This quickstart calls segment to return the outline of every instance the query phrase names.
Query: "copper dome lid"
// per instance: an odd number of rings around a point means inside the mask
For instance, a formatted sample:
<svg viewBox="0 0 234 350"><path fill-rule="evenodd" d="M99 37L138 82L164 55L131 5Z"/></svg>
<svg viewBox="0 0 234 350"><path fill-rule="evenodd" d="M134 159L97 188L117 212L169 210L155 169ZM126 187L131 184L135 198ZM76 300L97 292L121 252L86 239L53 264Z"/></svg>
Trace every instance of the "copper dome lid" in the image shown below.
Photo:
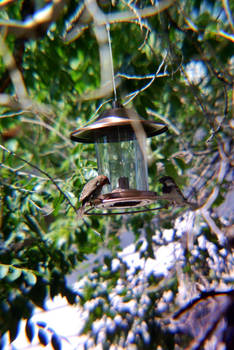
<svg viewBox="0 0 234 350"><path fill-rule="evenodd" d="M164 124L146 120L139 117L135 110L117 105L113 108L109 109L104 112L91 124L87 125L72 132L70 136L73 141L84 143L93 143L102 140L104 137L106 142L117 142L122 141L131 140L135 139L135 131L139 126L144 130L146 137L152 137L160 134L167 131L168 127Z"/></svg>

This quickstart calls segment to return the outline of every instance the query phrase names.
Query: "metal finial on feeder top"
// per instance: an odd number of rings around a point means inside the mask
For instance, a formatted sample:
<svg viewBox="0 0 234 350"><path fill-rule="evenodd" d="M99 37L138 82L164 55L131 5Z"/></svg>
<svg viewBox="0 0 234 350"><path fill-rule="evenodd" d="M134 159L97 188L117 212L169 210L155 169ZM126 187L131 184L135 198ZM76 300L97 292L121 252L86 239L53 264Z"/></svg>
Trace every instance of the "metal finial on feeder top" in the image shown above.
<svg viewBox="0 0 234 350"><path fill-rule="evenodd" d="M167 131L168 129L166 125L152 121L146 120L138 116L138 115L133 109L127 108L122 107L117 101L111 109L104 111L93 123L76 130L71 133L71 140L78 142L85 143L94 143L100 139L100 138L107 137L107 142L118 142L122 140L131 140L135 138L135 125L136 127L140 124L143 129L145 133L146 137L152 137L158 135Z"/></svg>

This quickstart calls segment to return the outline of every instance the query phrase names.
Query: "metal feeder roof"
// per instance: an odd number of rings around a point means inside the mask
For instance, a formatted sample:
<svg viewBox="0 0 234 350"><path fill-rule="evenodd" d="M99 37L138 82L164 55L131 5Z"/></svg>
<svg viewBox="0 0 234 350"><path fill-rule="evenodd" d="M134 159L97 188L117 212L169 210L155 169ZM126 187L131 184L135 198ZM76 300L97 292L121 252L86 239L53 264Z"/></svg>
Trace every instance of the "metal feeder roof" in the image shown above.
<svg viewBox="0 0 234 350"><path fill-rule="evenodd" d="M168 127L164 124L146 120L139 117L137 113L132 109L128 109L121 106L119 106L109 109L104 112L91 124L85 126L76 130L71 133L71 140L78 142L85 143L93 143L105 137L107 142L117 142L122 141L131 140L135 139L135 130L139 129L144 130L146 137L151 137L155 136L167 131Z"/></svg>

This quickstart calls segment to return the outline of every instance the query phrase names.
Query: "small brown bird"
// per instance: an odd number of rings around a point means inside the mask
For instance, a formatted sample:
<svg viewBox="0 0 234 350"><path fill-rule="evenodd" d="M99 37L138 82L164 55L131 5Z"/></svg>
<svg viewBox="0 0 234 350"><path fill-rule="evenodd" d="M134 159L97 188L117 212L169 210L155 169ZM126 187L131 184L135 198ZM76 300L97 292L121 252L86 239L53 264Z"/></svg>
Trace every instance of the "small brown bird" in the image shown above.
<svg viewBox="0 0 234 350"><path fill-rule="evenodd" d="M190 206L191 209L196 209L197 207L198 206L194 203L191 203L187 201L177 184L175 182L173 178L169 176L164 176L159 180L162 185L163 185L162 189L163 193L168 200L172 201L173 204L177 206Z"/></svg>
<svg viewBox="0 0 234 350"><path fill-rule="evenodd" d="M103 186L107 184L111 184L107 176L103 175L100 175L86 183L81 193L79 200L81 202L81 206L78 212L78 216L80 219L83 215L85 207L88 202L91 202L97 198L101 193Z"/></svg>

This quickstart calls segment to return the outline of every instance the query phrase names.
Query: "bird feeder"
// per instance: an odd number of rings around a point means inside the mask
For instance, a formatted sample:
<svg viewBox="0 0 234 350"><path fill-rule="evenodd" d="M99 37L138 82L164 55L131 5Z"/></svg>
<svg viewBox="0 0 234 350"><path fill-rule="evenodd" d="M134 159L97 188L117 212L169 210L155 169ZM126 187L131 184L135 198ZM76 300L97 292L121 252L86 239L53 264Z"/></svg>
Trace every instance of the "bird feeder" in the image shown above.
<svg viewBox="0 0 234 350"><path fill-rule="evenodd" d="M146 120L139 117L137 113L132 109L125 108L120 105L116 104L112 108L105 111L91 124L89 124L71 133L71 140L86 144L95 143L99 175L106 175L110 181L110 185L102 189L108 192L100 195L95 202L95 208L112 210L121 208L123 209L146 206L156 201L158 197L156 193L148 190L148 171L146 155L146 139L164 133L168 128L163 124Z"/></svg>

